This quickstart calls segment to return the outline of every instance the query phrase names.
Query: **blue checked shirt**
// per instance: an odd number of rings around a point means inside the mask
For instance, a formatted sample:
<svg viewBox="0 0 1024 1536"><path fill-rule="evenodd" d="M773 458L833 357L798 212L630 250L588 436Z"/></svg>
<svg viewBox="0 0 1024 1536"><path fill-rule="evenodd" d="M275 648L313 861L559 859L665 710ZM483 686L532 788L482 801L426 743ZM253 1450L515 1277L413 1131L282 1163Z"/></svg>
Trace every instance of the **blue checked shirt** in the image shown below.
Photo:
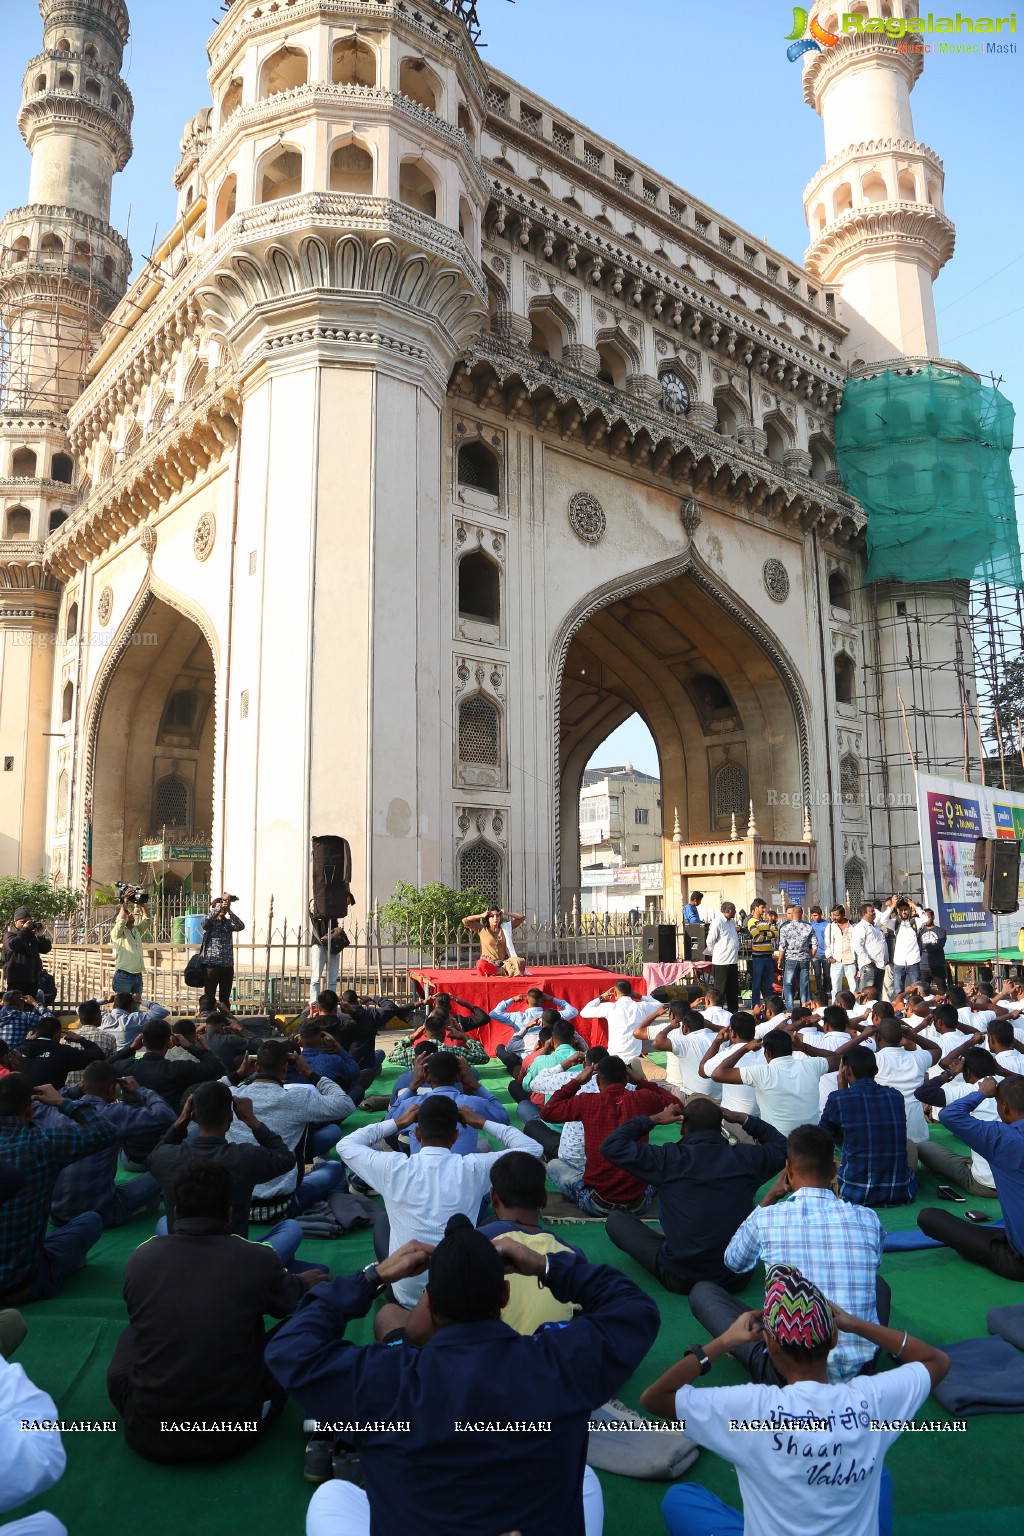
<svg viewBox="0 0 1024 1536"><path fill-rule="evenodd" d="M16 1294L26 1287L39 1266L54 1186L62 1169L96 1151L117 1143L118 1129L90 1103L66 1101L53 1127L45 1127L33 1121L27 1124L18 1116L0 1115L0 1162L11 1164L27 1177L20 1191L0 1207L0 1301L16 1299Z"/></svg>
<svg viewBox="0 0 1024 1536"><path fill-rule="evenodd" d="M106 1224L115 1214L115 1181L118 1165L118 1153L124 1138L155 1130L165 1131L175 1120L175 1112L157 1092L140 1086L130 1103L119 1100L109 1103L96 1095L82 1095L78 1102L92 1105L117 1131L117 1141L73 1163L59 1174L51 1198L51 1211L54 1222L65 1223L84 1212L93 1211L100 1215ZM48 1107L36 1112L35 1120L50 1128L60 1125L60 1110ZM77 1090L69 1090L68 1095L72 1102Z"/></svg>
<svg viewBox="0 0 1024 1536"><path fill-rule="evenodd" d="M826 1101L819 1123L843 1148L838 1171L838 1190L843 1199L864 1206L906 1204L916 1198L916 1179L908 1161L906 1105L901 1093L872 1079L858 1079L847 1088L833 1091Z"/></svg>
<svg viewBox="0 0 1024 1536"><path fill-rule="evenodd" d="M830 1189L801 1187L775 1206L757 1207L743 1223L726 1249L725 1261L729 1268L740 1274L748 1272L759 1258L767 1268L779 1262L793 1265L829 1298L855 1317L877 1323L876 1280L882 1256L883 1230L875 1212L840 1200ZM840 1332L838 1344L828 1358L828 1382L852 1380L875 1354L875 1345L857 1336Z"/></svg>
<svg viewBox="0 0 1024 1536"><path fill-rule="evenodd" d="M34 1029L41 1016L38 1012L24 1011L5 1006L0 1008L0 1037L13 1047L19 1047L26 1037L29 1031Z"/></svg>

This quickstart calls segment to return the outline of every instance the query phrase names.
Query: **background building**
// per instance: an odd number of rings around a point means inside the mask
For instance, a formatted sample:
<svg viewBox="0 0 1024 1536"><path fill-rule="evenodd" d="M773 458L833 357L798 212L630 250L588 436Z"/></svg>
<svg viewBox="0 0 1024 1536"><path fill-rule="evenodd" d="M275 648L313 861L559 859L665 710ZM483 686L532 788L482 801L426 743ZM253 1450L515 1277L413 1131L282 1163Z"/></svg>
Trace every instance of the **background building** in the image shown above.
<svg viewBox="0 0 1024 1536"><path fill-rule="evenodd" d="M748 879L806 878L812 897L894 883L912 840L911 758L936 772L978 763L963 723L975 709L966 601L961 588L866 591L865 511L839 482L834 429L846 382L892 359L913 370L938 352L929 285L954 245L938 158L915 140L909 95L922 63L882 36L852 35L805 63L805 95L825 121L826 163L805 195L813 242L804 262L790 260L482 60L462 0L368 8L359 0L281 7L233 0L209 42L211 100L184 127L172 229L127 293L128 251L106 222L111 176L127 162L132 104L118 72L129 25L124 0L42 0L45 46L26 71L20 125L34 157L29 202L0 225L0 311L10 339L0 437L0 868L82 882L140 874L140 848L163 839L202 858L257 910L306 911L309 835L337 831L352 839L362 909L401 879L481 886L493 897L546 917L580 898L579 798L586 764L612 728L639 711L657 740L665 808L660 850L670 911L710 869L736 870L735 815ZM916 690L900 689L906 627Z"/></svg>

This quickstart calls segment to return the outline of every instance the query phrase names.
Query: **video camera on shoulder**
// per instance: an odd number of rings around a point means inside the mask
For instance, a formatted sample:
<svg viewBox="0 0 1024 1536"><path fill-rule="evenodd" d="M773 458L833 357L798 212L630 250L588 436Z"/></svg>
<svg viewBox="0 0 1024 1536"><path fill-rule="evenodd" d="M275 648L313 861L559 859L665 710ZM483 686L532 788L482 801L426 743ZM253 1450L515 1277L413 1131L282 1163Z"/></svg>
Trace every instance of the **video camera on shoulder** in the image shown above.
<svg viewBox="0 0 1024 1536"><path fill-rule="evenodd" d="M134 902L141 905L147 904L149 899L148 893L142 886L124 882L117 882L114 887L122 903Z"/></svg>

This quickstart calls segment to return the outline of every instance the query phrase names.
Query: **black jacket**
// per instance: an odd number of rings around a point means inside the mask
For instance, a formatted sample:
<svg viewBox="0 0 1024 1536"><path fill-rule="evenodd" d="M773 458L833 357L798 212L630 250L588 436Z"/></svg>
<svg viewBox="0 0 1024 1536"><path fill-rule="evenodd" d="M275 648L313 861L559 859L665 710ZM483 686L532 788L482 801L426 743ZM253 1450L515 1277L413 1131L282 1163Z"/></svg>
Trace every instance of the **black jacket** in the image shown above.
<svg viewBox="0 0 1024 1536"><path fill-rule="evenodd" d="M104 1059L104 1054L100 1046L83 1038L79 1044L72 1045L42 1037L34 1039L28 1037L20 1046L21 1058L20 1072L36 1087L47 1083L58 1089L63 1088L70 1073L82 1071L91 1062Z"/></svg>
<svg viewBox="0 0 1024 1536"><path fill-rule="evenodd" d="M40 984L43 969L41 955L49 952L53 946L51 940L43 934L38 934L30 927L18 930L12 926L3 935L2 964L8 989L17 989L34 998Z"/></svg>
<svg viewBox="0 0 1024 1536"><path fill-rule="evenodd" d="M295 1167L295 1156L280 1136L261 1124L254 1133L257 1144L228 1142L224 1137L195 1136L186 1140L187 1127L172 1126L147 1159L147 1168L161 1184L169 1230L174 1231L174 1185L181 1172L193 1161L211 1161L227 1168L232 1178L232 1234L247 1238L253 1186L278 1177Z"/></svg>
<svg viewBox="0 0 1024 1536"><path fill-rule="evenodd" d="M140 1085L156 1092L177 1112L181 1107L186 1093L200 1082L216 1080L225 1075L225 1066L218 1056L198 1048L193 1051L194 1061L168 1060L158 1052L147 1051L141 1056L134 1056L138 1041L133 1041L119 1051L113 1059L118 1071L135 1079Z"/></svg>
<svg viewBox="0 0 1024 1536"><path fill-rule="evenodd" d="M636 1116L604 1138L599 1149L604 1158L657 1188L660 1218L665 1240L661 1255L666 1268L684 1279L702 1278L735 1288L736 1276L724 1263L725 1250L737 1230L751 1212L760 1186L780 1173L786 1162L786 1140L774 1127L751 1114L742 1125L755 1144L730 1145L719 1132L696 1132L664 1145L643 1144L641 1138L649 1136L653 1123L649 1116Z"/></svg>
<svg viewBox="0 0 1024 1536"><path fill-rule="evenodd" d="M264 1397L264 1314L280 1318L289 1315L307 1290L301 1278L286 1271L278 1254L266 1245L249 1243L230 1233L225 1223L193 1216L179 1221L173 1235L153 1237L136 1250L126 1263L123 1292L130 1320L130 1338L128 1383L132 1413L153 1421L260 1421Z"/></svg>

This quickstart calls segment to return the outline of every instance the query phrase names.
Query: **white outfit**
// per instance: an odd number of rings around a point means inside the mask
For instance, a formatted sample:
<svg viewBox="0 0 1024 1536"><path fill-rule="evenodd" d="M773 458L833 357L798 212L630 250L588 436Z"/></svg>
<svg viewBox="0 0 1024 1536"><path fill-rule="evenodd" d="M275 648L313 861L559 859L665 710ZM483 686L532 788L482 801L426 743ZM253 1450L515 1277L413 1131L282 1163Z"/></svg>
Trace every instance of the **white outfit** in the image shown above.
<svg viewBox="0 0 1024 1536"><path fill-rule="evenodd" d="M317 1003L322 986L324 973L327 972L327 989L336 992L340 967L341 952L331 954L329 940L322 944L315 941L310 946L310 967L311 977L309 993L309 1005Z"/></svg>
<svg viewBox="0 0 1024 1536"><path fill-rule="evenodd" d="M709 929L705 947L710 953L712 965L725 966L736 964L739 956L739 939L735 921L720 914Z"/></svg>
<svg viewBox="0 0 1024 1536"><path fill-rule="evenodd" d="M921 1039L926 1039L939 1046L943 1058L951 1054L973 1037L970 1033L953 1029L943 1034L933 1025L929 1025L918 1032ZM941 1075L943 1068L937 1063L928 1067L926 1075L930 1077Z"/></svg>
<svg viewBox="0 0 1024 1536"><path fill-rule="evenodd" d="M813 1532L815 1536L878 1536L881 1469L886 1452L900 1436L899 1427L873 1431L871 1422L899 1423L912 1420L931 1390L929 1373L921 1363L912 1363L872 1377L861 1376L840 1385L804 1382L782 1387L748 1384L716 1388L684 1386L675 1395L676 1418L686 1423L687 1436L735 1465L744 1507L744 1530L751 1536L791 1536L791 1532ZM829 1421L833 1427L822 1431L800 1428L779 1433L730 1429L730 1421L765 1423L781 1413L803 1421ZM824 1473L819 1483L808 1478L811 1466ZM786 1454L791 1434L798 1453Z"/></svg>
<svg viewBox="0 0 1024 1536"><path fill-rule="evenodd" d="M541 1146L514 1127L487 1121L483 1127L489 1137L502 1143L499 1151L461 1155L448 1148L423 1145L417 1155L408 1158L388 1150L378 1150L379 1144L397 1133L393 1119L386 1119L350 1133L338 1142L338 1158L383 1197L390 1222L390 1254L413 1238L436 1246L442 1239L450 1216L462 1212L476 1225L482 1201L489 1192L492 1167L507 1151L516 1150L541 1158ZM425 1274L395 1281L392 1288L399 1304L411 1310L427 1284Z"/></svg>
<svg viewBox="0 0 1024 1536"><path fill-rule="evenodd" d="M876 924L869 924L866 919L862 919L850 929L850 942L859 968L865 966L886 967L888 960L886 940L881 927Z"/></svg>
<svg viewBox="0 0 1024 1536"><path fill-rule="evenodd" d="M898 929L895 927L896 919L887 920L885 927L894 932L894 948L892 962L893 966L907 966L921 963L921 948L915 923L912 918L901 920Z"/></svg>
<svg viewBox="0 0 1024 1536"><path fill-rule="evenodd" d="M634 1038L634 1030L645 1023L663 1008L663 1004L650 997L618 997L614 1002L603 1002L598 998L584 1006L579 1015L584 1018L603 1017L608 1021L608 1053L625 1061L636 1059L642 1055L642 1045L639 1039Z"/></svg>
<svg viewBox="0 0 1024 1536"><path fill-rule="evenodd" d="M715 1005L709 1005L702 1009L698 1008L694 1010L702 1015L706 1023L716 1031L731 1026L732 1014L728 1009Z"/></svg>
<svg viewBox="0 0 1024 1536"><path fill-rule="evenodd" d="M324 1483L314 1494L307 1510L305 1536L370 1536L370 1504L365 1490L347 1481L333 1480ZM585 1466L582 1488L585 1536L602 1536L604 1525L603 1493L598 1477L591 1467Z"/></svg>
<svg viewBox="0 0 1024 1536"><path fill-rule="evenodd" d="M307 1127L343 1121L354 1113L356 1107L345 1091L329 1078L321 1077L313 1084L279 1084L267 1081L255 1081L232 1090L233 1096L250 1098L256 1118L281 1137L290 1150L294 1150ZM295 1191L298 1170L294 1167L277 1178L255 1186L252 1199L254 1203L270 1202ZM253 1133L234 1117L226 1135L229 1142L257 1144Z"/></svg>
<svg viewBox="0 0 1024 1536"><path fill-rule="evenodd" d="M994 1053L996 1061L1004 1071L1024 1076L1024 1053L1014 1048L1008 1048Z"/></svg>
<svg viewBox="0 0 1024 1536"><path fill-rule="evenodd" d="M14 1508L53 1486L65 1471L66 1455L59 1430L21 1431L21 1421L59 1421L60 1414L52 1398L37 1388L21 1367L0 1357L0 1511ZM4 1532L28 1536L67 1536L65 1527L50 1514L39 1513L0 1528Z"/></svg>
<svg viewBox="0 0 1024 1536"><path fill-rule="evenodd" d="M670 1051L669 1060L678 1062L680 1085L687 1094L702 1094L719 1101L722 1085L700 1076L699 1069L700 1062L715 1040L716 1032L708 1027L685 1034L680 1027L669 1036Z"/></svg>
<svg viewBox="0 0 1024 1536"><path fill-rule="evenodd" d="M906 1107L908 1141L918 1143L929 1140L929 1131L921 1102L915 1098L915 1091L924 1082L930 1062L929 1054L922 1048L907 1051L901 1046L888 1046L877 1050L876 1057L878 1068L875 1081L880 1085L894 1088L902 1094Z"/></svg>
<svg viewBox="0 0 1024 1536"><path fill-rule="evenodd" d="M945 1084L943 1088L946 1106L978 1091L976 1083L967 1083L962 1075ZM971 1153L971 1173L974 1180L995 1190L995 1182L989 1163L976 1152ZM972 1112L973 1118L995 1123L999 1122L998 1103L993 1097L983 1099Z"/></svg>
<svg viewBox="0 0 1024 1536"><path fill-rule="evenodd" d="M740 1060L738 1067L742 1082L755 1090L758 1117L772 1125L784 1136L800 1125L817 1125L820 1117L819 1098L819 1081L829 1068L825 1058L793 1055L770 1061L749 1055Z"/></svg>

